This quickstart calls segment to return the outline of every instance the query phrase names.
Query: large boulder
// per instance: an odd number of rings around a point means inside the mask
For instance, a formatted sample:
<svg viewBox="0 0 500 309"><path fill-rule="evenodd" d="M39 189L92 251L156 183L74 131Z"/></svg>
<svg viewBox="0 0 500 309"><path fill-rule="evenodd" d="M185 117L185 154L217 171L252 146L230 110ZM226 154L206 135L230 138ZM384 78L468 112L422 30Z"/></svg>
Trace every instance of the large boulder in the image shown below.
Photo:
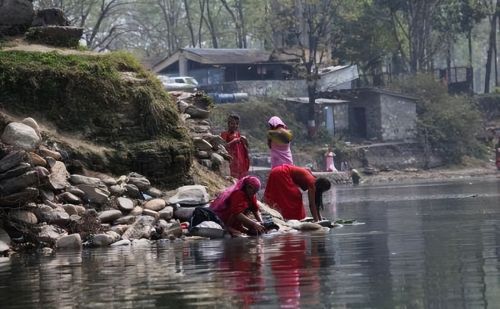
<svg viewBox="0 0 500 309"><path fill-rule="evenodd" d="M25 150L32 150L39 144L41 140L36 131L31 127L25 124L17 122L12 122L7 125L0 139L6 144L16 146Z"/></svg>
<svg viewBox="0 0 500 309"><path fill-rule="evenodd" d="M55 46L60 47L76 47L79 45L79 41L83 33L83 28L79 27L63 26L42 26L38 27L34 27L30 28L26 35L27 40L33 43L37 43Z"/></svg>
<svg viewBox="0 0 500 309"><path fill-rule="evenodd" d="M61 9L57 8L49 8L47 9L38 10L32 22L32 26L36 27L45 26L70 26L69 20L65 17L64 13Z"/></svg>
<svg viewBox="0 0 500 309"><path fill-rule="evenodd" d="M32 1L26 0L2 0L0 3L0 34L13 35L21 34L25 32L27 28L31 25L34 15L34 11Z"/></svg>

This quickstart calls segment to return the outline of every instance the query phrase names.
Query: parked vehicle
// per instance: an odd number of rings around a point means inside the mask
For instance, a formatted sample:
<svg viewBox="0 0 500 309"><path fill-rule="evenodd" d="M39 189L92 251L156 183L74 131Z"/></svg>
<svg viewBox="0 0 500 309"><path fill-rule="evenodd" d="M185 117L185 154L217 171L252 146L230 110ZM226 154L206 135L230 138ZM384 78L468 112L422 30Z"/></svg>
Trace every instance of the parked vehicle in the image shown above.
<svg viewBox="0 0 500 309"><path fill-rule="evenodd" d="M171 77L163 75L158 75L158 77L164 86L167 91L183 91L192 92L197 91L198 82L192 77L183 76L177 77Z"/></svg>

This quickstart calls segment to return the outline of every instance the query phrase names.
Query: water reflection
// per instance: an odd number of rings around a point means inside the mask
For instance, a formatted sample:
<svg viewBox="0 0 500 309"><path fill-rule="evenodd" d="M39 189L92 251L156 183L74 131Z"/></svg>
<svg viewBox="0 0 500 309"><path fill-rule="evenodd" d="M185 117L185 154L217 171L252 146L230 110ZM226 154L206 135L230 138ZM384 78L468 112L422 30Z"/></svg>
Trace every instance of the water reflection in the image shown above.
<svg viewBox="0 0 500 309"><path fill-rule="evenodd" d="M335 229L326 234L302 233L272 235L256 238L204 241L165 241L128 247L59 252L53 256L19 255L0 260L0 307L5 308L171 308L196 307L225 308L283 307L322 308L495 308L500 302L500 210L499 205L500 181L424 185L337 187L324 214L328 217L354 218L366 224Z"/></svg>

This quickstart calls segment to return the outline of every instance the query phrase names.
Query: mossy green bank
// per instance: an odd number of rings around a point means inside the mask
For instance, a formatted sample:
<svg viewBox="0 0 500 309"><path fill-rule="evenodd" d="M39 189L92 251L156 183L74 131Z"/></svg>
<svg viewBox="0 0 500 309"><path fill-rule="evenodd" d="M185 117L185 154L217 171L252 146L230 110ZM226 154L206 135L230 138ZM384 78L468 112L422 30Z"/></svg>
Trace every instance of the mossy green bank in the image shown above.
<svg viewBox="0 0 500 309"><path fill-rule="evenodd" d="M90 54L75 51L67 54L59 51L50 52L0 51L0 108L20 116L29 116L52 123L60 132L69 133L84 140L111 149L103 154L91 155L88 149L70 149L69 152L78 158L105 171L119 174L132 170L141 173L167 187L174 187L180 184L189 182L188 173L193 152L192 142L180 120L174 101L153 74L144 69L134 57L125 53Z"/></svg>

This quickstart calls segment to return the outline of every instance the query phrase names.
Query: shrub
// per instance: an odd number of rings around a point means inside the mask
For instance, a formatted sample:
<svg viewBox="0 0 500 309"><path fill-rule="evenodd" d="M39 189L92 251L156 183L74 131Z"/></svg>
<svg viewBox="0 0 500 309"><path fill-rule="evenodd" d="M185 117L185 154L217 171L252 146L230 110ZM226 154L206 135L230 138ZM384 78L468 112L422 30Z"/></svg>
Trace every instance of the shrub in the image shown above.
<svg viewBox="0 0 500 309"><path fill-rule="evenodd" d="M447 163L461 163L465 156L480 158L484 157L486 153L486 147L476 137L481 134L482 127L482 119L481 114L471 97L463 96L450 96L445 86L438 82L431 76L423 74L419 74L414 77L401 82L393 84L392 87L418 98L417 106L418 126L418 131L419 137L423 143L437 153L440 154Z"/></svg>

